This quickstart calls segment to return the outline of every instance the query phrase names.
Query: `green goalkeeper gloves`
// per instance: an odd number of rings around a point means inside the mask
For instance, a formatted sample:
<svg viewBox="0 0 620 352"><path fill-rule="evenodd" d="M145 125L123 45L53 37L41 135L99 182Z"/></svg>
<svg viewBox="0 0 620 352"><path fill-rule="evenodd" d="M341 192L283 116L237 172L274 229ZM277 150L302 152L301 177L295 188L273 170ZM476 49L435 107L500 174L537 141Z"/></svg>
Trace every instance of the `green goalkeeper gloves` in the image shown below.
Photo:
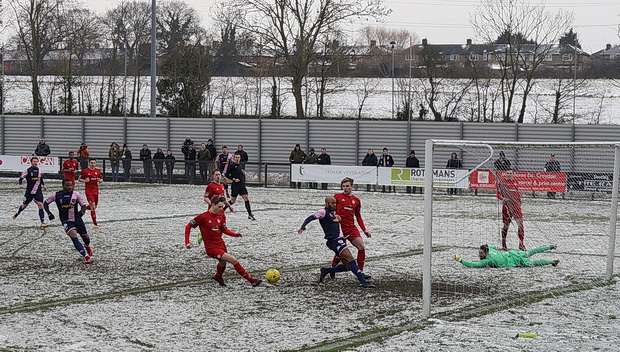
<svg viewBox="0 0 620 352"><path fill-rule="evenodd" d="M454 261L461 262L462 260L463 259L459 256L461 255L455 254L454 253L452 257Z"/></svg>

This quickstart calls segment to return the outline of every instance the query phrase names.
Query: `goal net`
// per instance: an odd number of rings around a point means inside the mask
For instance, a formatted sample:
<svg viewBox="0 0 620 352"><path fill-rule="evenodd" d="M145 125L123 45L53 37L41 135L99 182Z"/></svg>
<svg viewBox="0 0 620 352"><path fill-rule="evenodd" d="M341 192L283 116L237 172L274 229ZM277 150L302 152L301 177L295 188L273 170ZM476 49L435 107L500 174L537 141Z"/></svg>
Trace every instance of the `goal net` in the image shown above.
<svg viewBox="0 0 620 352"><path fill-rule="evenodd" d="M425 165L425 229L423 284L423 315L428 316L455 309L469 315L484 310L497 310L608 283L614 274L613 267L618 192L618 146L613 143L519 143L428 140L426 144ZM518 267L476 267L481 260L479 253L482 244L491 247L485 262ZM463 262L453 260L453 254L458 254Z"/></svg>

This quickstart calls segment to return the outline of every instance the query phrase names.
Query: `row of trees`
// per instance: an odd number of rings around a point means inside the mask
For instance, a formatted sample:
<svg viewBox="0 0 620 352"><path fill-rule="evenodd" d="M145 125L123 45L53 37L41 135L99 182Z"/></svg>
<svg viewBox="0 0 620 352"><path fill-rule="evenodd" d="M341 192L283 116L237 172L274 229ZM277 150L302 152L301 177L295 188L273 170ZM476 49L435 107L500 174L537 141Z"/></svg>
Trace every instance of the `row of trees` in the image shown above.
<svg viewBox="0 0 620 352"><path fill-rule="evenodd" d="M234 68L234 58L242 51L258 47L269 52L275 58L267 63L258 63L250 69L258 81L270 77L272 97L271 115L279 116L281 81L276 72L290 77L296 117L306 118L311 94L319 117L323 117L324 95L340 88L333 78L343 62L333 44L346 41L347 33L342 27L354 18L379 20L391 12L381 0L280 1L258 0L233 0L220 3L213 11L211 32L202 27L196 11L180 1L172 0L158 4L157 32L160 61L157 103L167 116L205 116L215 109L204 97L221 93L211 91L210 81L214 68L223 73ZM140 78L149 69L150 19L150 3L135 0L121 3L100 16L67 0L12 0L9 4L12 25L16 40L26 51L32 84L32 113L39 114L47 111L40 87L43 58L54 50L61 49L76 60L68 60L60 75L62 88L61 109L63 114L84 113L139 115L143 88ZM494 115L500 109L503 121L523 122L528 99L544 56L545 44L557 42L562 35L573 34L573 43L577 44L576 35L569 30L573 14L560 10L554 13L547 12L543 5L530 5L526 0L510 0L504 1L482 0L471 19L471 23L477 34L487 42L502 42L512 52L518 52L524 44L533 44L541 54L529 62L524 56L502 55L499 89L494 89L486 68L477 63L471 63L468 84L453 96L440 98L447 90L442 87L446 69L431 47L424 54L424 93L422 99L436 120L453 119L465 93L474 89L478 97L475 112L478 120L487 121L486 114ZM75 96L75 88L84 86L84 61L88 51L99 44L112 48L103 70L105 78L98 81L98 106L84 105L84 91ZM360 31L365 41L385 45L394 42L396 48L407 46L414 36L406 31L392 31L368 27ZM400 100L398 117L411 119L418 98L406 93ZM119 70L132 80L119 85L117 77ZM384 76L390 76L389 65L381 65ZM519 108L514 106L515 95L521 96ZM570 90L569 85L560 83L560 91ZM216 37L219 43L218 47L210 47ZM403 86L400 92L412 91Z"/></svg>

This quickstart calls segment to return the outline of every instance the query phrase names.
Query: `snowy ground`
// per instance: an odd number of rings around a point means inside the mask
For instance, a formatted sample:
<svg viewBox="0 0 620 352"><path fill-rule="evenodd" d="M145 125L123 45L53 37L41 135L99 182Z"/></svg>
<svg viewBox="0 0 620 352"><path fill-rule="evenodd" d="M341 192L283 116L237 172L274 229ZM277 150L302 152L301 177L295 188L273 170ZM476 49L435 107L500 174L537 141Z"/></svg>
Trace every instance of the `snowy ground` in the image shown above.
<svg viewBox="0 0 620 352"><path fill-rule="evenodd" d="M558 242L558 251L540 254L540 259L560 258L559 267L507 269L467 269L449 259L455 252L472 261L481 242L493 244L497 227L496 201L489 197L437 195L433 263L433 320L423 324L421 295L423 196L358 192L364 206L363 214L373 238L365 239L368 253L367 270L377 287L373 290L360 289L351 274L340 274L336 280L317 284L318 270L331 259L317 221L301 237L295 233L303 219L321 207L329 191L249 188L257 222L249 221L242 205L228 215L229 228L246 234L240 238L225 238L229 249L253 276L262 276L269 268L279 268L283 278L273 286L265 283L255 289L228 268L225 277L229 287L221 288L210 279L216 264L199 249L182 248L184 224L206 208L202 200L203 186L179 185L103 184L98 218L102 229L93 230L86 215L95 253L95 264L83 265L57 220L48 229L40 230L33 204L15 221L10 218L23 197L14 179L0 179L0 262L0 347L9 350L181 351L188 350L263 351L340 349L349 351L452 350L615 350L620 342L620 288L616 278L610 285L600 281L605 272L605 210L609 206L603 202L528 200L525 209L528 247ZM538 333L537 339L511 338L520 333ZM59 190L59 181L49 181L50 189Z"/></svg>

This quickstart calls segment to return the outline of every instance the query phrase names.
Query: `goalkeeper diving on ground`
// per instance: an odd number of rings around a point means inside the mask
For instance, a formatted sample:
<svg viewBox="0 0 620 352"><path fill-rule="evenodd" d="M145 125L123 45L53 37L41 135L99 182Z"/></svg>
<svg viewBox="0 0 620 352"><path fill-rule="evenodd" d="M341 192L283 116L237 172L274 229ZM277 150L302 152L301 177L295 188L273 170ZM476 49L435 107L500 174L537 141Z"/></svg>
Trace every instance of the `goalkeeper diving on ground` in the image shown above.
<svg viewBox="0 0 620 352"><path fill-rule="evenodd" d="M477 268L486 267L502 268L511 267L526 267L550 265L557 266L559 262L559 259L553 260L530 260L531 256L538 253L542 253L546 251L556 249L557 245L550 245L536 248L526 251L509 250L507 251L498 251L495 246L482 245L479 249L479 262L471 262L464 260L457 254L453 254L453 259L467 267Z"/></svg>

